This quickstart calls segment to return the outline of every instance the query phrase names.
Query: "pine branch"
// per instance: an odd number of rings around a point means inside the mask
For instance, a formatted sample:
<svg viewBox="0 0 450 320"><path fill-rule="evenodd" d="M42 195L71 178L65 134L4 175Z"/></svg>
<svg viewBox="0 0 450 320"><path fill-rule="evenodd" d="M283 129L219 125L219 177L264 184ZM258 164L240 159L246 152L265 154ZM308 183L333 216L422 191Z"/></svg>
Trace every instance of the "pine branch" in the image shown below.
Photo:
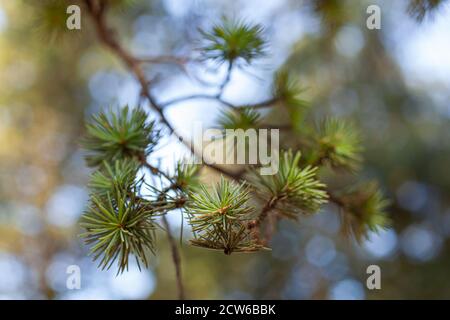
<svg viewBox="0 0 450 320"><path fill-rule="evenodd" d="M299 168L300 152L293 155L291 151L283 152L280 160L278 173L272 176L261 176L253 172L249 177L249 181L253 187L257 196L265 202L257 218L249 226L250 229L258 229L272 211L277 212L278 216L293 219L297 219L299 214L308 214L317 212L321 205L327 202L326 186L318 181L316 177L317 167L306 166L305 168Z"/></svg>
<svg viewBox="0 0 450 320"><path fill-rule="evenodd" d="M445 0L410 0L410 2L407 9L408 13L414 17L420 22L422 22L425 18L426 17L435 13L439 7L444 6L442 5L448 1Z"/></svg>
<svg viewBox="0 0 450 320"><path fill-rule="evenodd" d="M164 56L143 57L136 58L137 61L141 63L158 64L173 64L178 65L183 68L184 68L185 64L190 60L187 57L167 56L162 55Z"/></svg>
<svg viewBox="0 0 450 320"><path fill-rule="evenodd" d="M333 169L354 169L360 162L360 139L355 129L339 119L328 120L317 130L309 128L302 131L298 128L307 106L301 96L302 90L295 79L284 69L274 76L271 99L254 104L239 106L222 99L222 93L230 81L233 68L247 64L264 54L265 45L261 27L234 20L225 20L208 32L202 31L206 43L203 49L204 57L220 63L228 63L227 73L216 95L197 94L158 103L150 89L151 85L142 68L142 63L185 63L173 57L138 58L130 54L117 40L114 31L106 24L106 12L109 2L101 0L84 0L96 29L99 40L119 58L136 78L141 87L142 96L148 100L151 109L157 113L160 122L190 150L193 156L198 156L191 142L182 138L165 116L167 106L193 99L205 99L217 102L228 108L218 122L225 129L245 129L274 126L260 109L273 108L275 113L287 114L290 123L285 126L297 141L306 138L311 140L302 150L306 154L301 161L300 150L282 152L278 173L272 176L262 176L255 173L255 166L237 172L231 171L214 164L204 164L222 175L221 180L212 190L198 183L198 167L178 163L173 177L147 161L157 140L155 122L145 122L147 115L139 109L130 112L127 107L117 116L100 115L88 128L88 136L84 146L91 152L91 165L100 167L91 180L91 205L83 217L87 241L93 245L94 259L102 257L100 265L107 268L118 258L120 272L127 268L129 255L133 254L146 265L145 249L153 250L153 237L141 230L152 229L154 216L161 216L168 238L175 268L179 298L185 297L181 273L180 255L165 214L176 208L185 208L195 237L190 243L195 246L222 251L228 255L234 252L252 252L262 250L273 232L267 228L264 240L259 235L260 227L282 218L297 219L303 215L316 213L329 199L339 206L345 226L359 240L370 231L376 231L388 223L384 210L387 205L378 188L370 187L338 193L330 190L318 179L319 168L327 164ZM161 187L148 186L152 191L151 200L138 196L138 187L145 185L144 178L136 182L137 167L144 167L161 179ZM250 204L250 193L260 199L259 205Z"/></svg>
<svg viewBox="0 0 450 320"><path fill-rule="evenodd" d="M198 99L211 100L216 101L225 106L234 109L261 109L265 108L270 107L278 101L277 97L266 100L253 104L246 104L242 106L238 106L216 95L202 94L187 95L189 96L178 97L168 101L160 103L161 108L165 109L170 106L191 100Z"/></svg>
<svg viewBox="0 0 450 320"><path fill-rule="evenodd" d="M358 169L362 161L361 156L362 149L361 144L361 139L359 133L353 125L353 124L344 120L335 118L328 118L323 122L318 131L315 148L311 153L308 163L318 166L327 164L336 169L343 169L351 171L354 171Z"/></svg>
<svg viewBox="0 0 450 320"><path fill-rule="evenodd" d="M172 100L167 101L160 104L162 108L166 108L172 105L184 102L190 100L199 99L212 100L217 101L222 104L228 107L232 108L236 108L236 106L231 103L224 100L216 95L199 94L196 94L192 95L181 97L176 98Z"/></svg>
<svg viewBox="0 0 450 320"><path fill-rule="evenodd" d="M159 131L155 129L155 125L154 121L148 122L148 116L144 111L139 108L131 110L126 107L116 113L112 112L106 113L102 112L98 115L93 116L92 121L86 124L87 134L81 143L84 148L88 150L87 161L88 165L95 167L105 161L109 162L113 162L124 157L135 157L140 159L151 153L159 138Z"/></svg>
<svg viewBox="0 0 450 320"><path fill-rule="evenodd" d="M244 130L258 127L260 123L261 117L259 113L252 109L248 108L244 109L237 109L227 110L221 113L218 122L219 126L223 129L242 129Z"/></svg>
<svg viewBox="0 0 450 320"><path fill-rule="evenodd" d="M100 40L116 54L135 75L141 86L143 95L148 99L152 108L160 117L160 121L169 129L170 133L175 134L182 143L186 145L193 154L196 155L193 145L180 136L165 116L162 108L156 101L150 92L146 78L138 60L128 53L119 43L116 39L112 30L108 28L105 19L106 3L102 1L88 0L84 0L94 23ZM204 164L211 168L233 179L238 179L239 175L213 164Z"/></svg>
<svg viewBox="0 0 450 320"><path fill-rule="evenodd" d="M239 108L246 109L248 108L253 109L261 109L271 107L279 101L279 98L275 97L255 104L248 104L241 107Z"/></svg>
<svg viewBox="0 0 450 320"><path fill-rule="evenodd" d="M178 296L179 300L184 300L185 298L185 292L183 283L182 278L181 263L180 254L175 240L171 232L169 223L165 214L162 218L163 224L166 231L169 242L170 248L171 248L172 258L176 271L176 278L178 290Z"/></svg>
<svg viewBox="0 0 450 320"><path fill-rule="evenodd" d="M224 80L219 87L219 93L217 94L217 98L220 98L222 95L225 88L230 81L233 67L233 60L231 60L228 62L228 66L226 76Z"/></svg>
<svg viewBox="0 0 450 320"><path fill-rule="evenodd" d="M121 187L116 186L113 193L107 192L105 196L101 196L91 195L91 204L81 219L81 226L85 228L86 232L81 235L87 244L92 244L91 252L96 260L101 258L99 265L102 269L109 269L117 258L118 262L118 274L128 269L129 255L134 253L139 268L141 263L148 267L148 260L145 252L147 249L154 253L154 237L153 232L156 226L153 221L153 216L154 210L145 205L142 199L135 197L133 193L124 192Z"/></svg>
<svg viewBox="0 0 450 320"><path fill-rule="evenodd" d="M234 252L251 252L259 250L263 248L254 238L246 226L251 220L253 212L253 208L248 205L249 197L249 188L244 184L236 184L227 180L222 177L220 183L211 190L202 185L199 190L190 193L190 201L187 209L190 217L189 222L194 233L195 239L190 241L193 245L210 249L221 250L228 255Z"/></svg>
<svg viewBox="0 0 450 320"><path fill-rule="evenodd" d="M338 204L343 224L342 231L346 234L352 236L359 242L360 242L369 235L369 232L376 232L386 227L391 223L387 215L386 210L390 202L383 198L382 194L376 183L371 183L367 183L341 191L339 195L332 195L333 202Z"/></svg>
<svg viewBox="0 0 450 320"><path fill-rule="evenodd" d="M255 59L265 55L266 51L266 43L263 37L264 28L260 25L252 25L240 20L223 18L221 23L214 25L210 31L200 30L206 43L201 48L203 54L205 59L212 60L220 64L225 62L229 63L227 79L228 78L233 65L241 60L249 64ZM229 81L225 80L224 85Z"/></svg>

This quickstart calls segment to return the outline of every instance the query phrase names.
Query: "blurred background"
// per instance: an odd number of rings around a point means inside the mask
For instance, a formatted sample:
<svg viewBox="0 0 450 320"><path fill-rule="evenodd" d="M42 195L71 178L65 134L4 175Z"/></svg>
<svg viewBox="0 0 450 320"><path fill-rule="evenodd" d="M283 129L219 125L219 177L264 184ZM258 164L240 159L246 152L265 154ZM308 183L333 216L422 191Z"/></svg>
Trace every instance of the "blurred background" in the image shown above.
<svg viewBox="0 0 450 320"><path fill-rule="evenodd" d="M355 119L364 134L365 166L362 176L377 179L391 202L392 228L372 235L361 244L346 240L339 234L339 217L334 207L325 207L320 214L303 219L296 224L281 221L270 252L226 256L221 253L189 247L185 240L181 248L184 282L190 299L385 299L450 298L450 173L450 6L446 1L266 0L128 0L116 6L109 16L109 23L118 30L122 43L136 55L151 56L162 55L195 56L200 27L208 27L225 15L263 24L269 43L269 55L251 67L234 71L224 95L227 100L256 102L270 96L271 73L285 65L299 77L306 90L304 97L318 116L333 115ZM88 200L87 187L90 171L85 165L79 140L84 131L84 119L105 107L139 104L139 86L119 61L96 40L95 31L86 14L81 12L82 30L68 31L65 27L67 1L0 0L0 299L150 299L177 298L174 271L166 238L162 234L158 239L158 253L149 269L141 272L135 266L118 277L115 270L100 271L87 255L87 249L78 237L80 231L77 222ZM146 65L148 78L154 79L153 92L162 101L176 96L205 91L195 78L199 74L208 81L219 82L225 71L194 62L183 65ZM212 125L220 106L207 101L190 101L170 108L168 116L181 132L188 134L191 121L200 120ZM169 167L187 151L168 139L153 160ZM366 285L366 267L372 264L381 266L382 290L367 290ZM81 290L67 290L66 267L75 264L81 267ZM376 3L381 9L381 30L366 29L367 7ZM170 216L172 227L180 234L181 221L179 213Z"/></svg>

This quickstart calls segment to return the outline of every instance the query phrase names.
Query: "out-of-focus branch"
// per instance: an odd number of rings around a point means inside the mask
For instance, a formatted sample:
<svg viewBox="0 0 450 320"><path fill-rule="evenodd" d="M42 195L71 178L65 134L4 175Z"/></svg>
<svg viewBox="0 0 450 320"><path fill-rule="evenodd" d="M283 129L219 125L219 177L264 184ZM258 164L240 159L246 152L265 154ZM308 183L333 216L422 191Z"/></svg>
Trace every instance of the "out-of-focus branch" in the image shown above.
<svg viewBox="0 0 450 320"><path fill-rule="evenodd" d="M158 103L151 93L149 87L149 83L140 65L145 61L135 57L126 51L120 44L115 37L114 31L108 27L105 20L106 2L101 0L84 0L94 23L100 40L123 61L126 66L133 72L140 84L142 89L142 94L149 102L152 109L157 112L160 117L160 121L168 128L171 133L175 134L184 145L187 146L193 155L198 156L192 144L177 133L172 125L165 116L164 109L171 105L185 101L195 99L206 99L218 101L224 105L237 110L241 110L245 108L261 109L273 106L279 99L275 97L255 104L250 104L238 107L231 103L226 101L221 98L221 93L229 81L232 68L232 64L230 63L226 77L220 88L220 93L216 95L197 94L173 99L164 103ZM235 172L227 170L214 164L205 164L205 165L222 174L234 180L241 181L245 170ZM257 219L249 228L258 228L271 212L277 201L270 201L262 209ZM330 200L340 207L344 206L343 202L338 198L328 192ZM158 62L159 58L151 58L148 62L157 63L164 63L173 58L162 59ZM145 161L144 165L154 173L159 173L159 169L152 166ZM179 263L179 254L173 251L173 246L171 246L175 264ZM182 275L177 266L177 277Z"/></svg>
<svg viewBox="0 0 450 320"><path fill-rule="evenodd" d="M158 168L150 164L145 158L146 157L141 157L139 160L141 164L149 170L152 174L161 176L165 178L170 181L172 181L171 177L169 175Z"/></svg>
<svg viewBox="0 0 450 320"><path fill-rule="evenodd" d="M260 233L260 228L263 223L268 219L272 218L276 218L273 213L273 211L277 204L282 198L275 196L267 201L265 205L261 209L255 220L251 221L246 227L253 233L255 238L261 243L265 245L270 239L274 230L273 223L274 225L274 221L269 221L270 225L266 228L265 238L261 238ZM327 192L329 200L336 205L341 209L346 207L345 203L338 197L328 190Z"/></svg>
<svg viewBox="0 0 450 320"><path fill-rule="evenodd" d="M233 68L233 60L230 60L228 64L227 72L224 80L221 84L219 88L219 93L217 94L217 98L220 98L222 95L225 88L230 81Z"/></svg>
<svg viewBox="0 0 450 320"><path fill-rule="evenodd" d="M177 133L172 125L165 116L163 110L151 93L149 89L149 84L141 67L140 61L125 50L116 39L114 31L108 27L105 19L105 15L107 4L105 1L97 0L83 0L93 21L99 38L103 44L116 54L133 73L136 77L142 88L142 94L150 103L151 108L160 116L160 121L169 129L170 133L175 134L184 145L188 147L193 154L198 156L192 144ZM204 164L207 166L233 179L239 179L239 175L213 164Z"/></svg>
<svg viewBox="0 0 450 320"><path fill-rule="evenodd" d="M274 98L272 98L255 104L251 104L245 105L239 108L246 108L257 109L261 109L271 107L280 99Z"/></svg>
<svg viewBox="0 0 450 320"><path fill-rule="evenodd" d="M184 102L190 100L199 99L210 100L214 100L228 107L233 108L237 110L252 109L260 109L272 107L274 103L278 102L278 99L274 98L263 101L258 103L252 104L246 104L242 106L238 106L216 95L202 94L195 94L182 97L178 97L168 101L160 103L161 108L166 108L172 105Z"/></svg>
<svg viewBox="0 0 450 320"><path fill-rule="evenodd" d="M181 301L185 299L185 294L184 287L182 279L181 262L180 255L176 242L171 232L169 223L168 222L167 218L164 214L162 217L162 221L167 234L168 239L170 247L171 247L172 259L175 267L176 273L176 279L178 290L178 297Z"/></svg>
<svg viewBox="0 0 450 320"><path fill-rule="evenodd" d="M232 108L236 108L236 106L231 103L224 100L214 95L200 94L195 94L193 95L192 95L181 97L176 98L172 100L161 103L161 107L165 108L171 105L184 102L190 100L198 99L213 100L217 101L222 104L228 107Z"/></svg>
<svg viewBox="0 0 450 320"><path fill-rule="evenodd" d="M153 57L144 57L136 58L136 61L141 63L158 64L174 64L178 65L183 66L189 61L189 59L184 57L168 56L155 56Z"/></svg>

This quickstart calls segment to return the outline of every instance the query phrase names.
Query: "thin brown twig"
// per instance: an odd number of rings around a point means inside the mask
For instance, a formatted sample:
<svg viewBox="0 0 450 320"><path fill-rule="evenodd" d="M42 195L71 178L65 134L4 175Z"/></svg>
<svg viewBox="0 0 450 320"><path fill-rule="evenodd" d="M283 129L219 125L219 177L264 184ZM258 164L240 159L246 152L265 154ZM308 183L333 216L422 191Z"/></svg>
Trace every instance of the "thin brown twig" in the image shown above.
<svg viewBox="0 0 450 320"><path fill-rule="evenodd" d="M278 200L277 198L272 198L271 200L267 202L261 210L261 211L256 221L256 226L257 226L261 225L264 220L266 219L270 212L275 206Z"/></svg>
<svg viewBox="0 0 450 320"><path fill-rule="evenodd" d="M241 109L247 108L260 109L273 106L279 99L273 98L254 104L248 104L241 107L237 107L233 104L226 101L221 98L221 94L217 95L205 95L201 94L182 97L160 104L159 105L149 90L149 84L141 67L141 64L146 61L142 59L136 58L127 52L119 43L116 39L113 30L108 28L105 19L106 2L93 0L84 0L90 14L95 25L99 39L116 54L133 73L136 77L142 88L142 95L150 102L150 106L160 117L160 121L169 129L170 133L175 134L184 145L188 147L193 155L197 155L193 145L179 135L165 116L163 110L167 106L192 99L212 99L230 107ZM184 298L184 293L181 278L180 259L177 247L173 245L175 243L169 230L168 237L171 244L172 254L176 269L179 292L179 296ZM263 222L275 205L276 201L269 201L262 209L258 218L253 224L252 228L257 227ZM213 164L204 164L207 166L235 180L241 180L244 171L235 173ZM339 199L328 192L330 200L341 207L345 204ZM159 62L152 58L146 62L157 63L165 63L165 61ZM169 229L167 220L163 215L163 221L168 231ZM147 167L154 172L155 168L146 163ZM225 84L229 81L230 72L228 72ZM221 85L221 92L224 86L225 85Z"/></svg>
<svg viewBox="0 0 450 320"><path fill-rule="evenodd" d="M233 68L233 60L230 60L228 64L228 66L226 76L224 80L221 84L219 88L219 92L216 97L219 98L221 97L225 88L230 81L231 79L231 75Z"/></svg>
<svg viewBox="0 0 450 320"><path fill-rule="evenodd" d="M169 175L158 168L152 165L151 164L144 160L145 161L141 161L142 165L148 169L153 173L151 174L163 176L165 178L170 181L172 181L172 179Z"/></svg>
<svg viewBox="0 0 450 320"><path fill-rule="evenodd" d="M168 127L170 131L175 133L175 131L164 115L161 108L157 104L150 92L148 88L148 83L138 61L126 51L122 48L113 35L113 31L108 28L106 24L104 14L106 7L106 3L101 1L85 0L88 11L92 17L99 37L102 42L120 57L123 62L129 67L137 78L142 88L142 93L149 101L152 107L160 116L162 122ZM176 274L179 297L180 299L184 299L184 290L181 275L181 266L179 253L169 227L167 219L163 215L163 222L165 226L171 246L172 255L176 270ZM153 171L155 169L146 162L144 164Z"/></svg>
<svg viewBox="0 0 450 320"><path fill-rule="evenodd" d="M149 84L141 67L139 60L135 58L124 49L116 39L114 35L114 31L108 27L105 20L106 2L91 0L84 0L95 25L99 39L117 55L133 73L136 77L142 88L142 94L150 103L151 108L158 113L161 122L169 129L170 133L175 134L184 145L189 148L192 154L197 155L192 144L179 135L172 125L165 116L162 107L160 106L152 95L149 89ZM204 164L207 166L233 179L239 179L240 175L231 172L213 164Z"/></svg>
<svg viewBox="0 0 450 320"><path fill-rule="evenodd" d="M253 222L248 225L248 229L256 231L257 238L259 238L259 228L262 224L267 218L271 218L270 213L274 209L278 202L282 198L277 197L273 197L263 206L257 218ZM345 208L346 204L338 197L329 191L327 191L328 199L335 204L340 208ZM266 237L265 242L270 241L271 232L266 233ZM273 228L273 225L268 227ZM260 241L262 239L257 239Z"/></svg>
<svg viewBox="0 0 450 320"><path fill-rule="evenodd" d="M328 199L339 207L344 208L347 206L344 201L334 194L329 191L327 192L328 196Z"/></svg>
<svg viewBox="0 0 450 320"><path fill-rule="evenodd" d="M141 67L141 62L126 51L115 38L113 30L109 29L106 23L105 18L106 2L91 0L84 0L95 26L98 36L102 43L118 56L133 73L136 77L140 84L142 89L142 95L147 98L153 110L157 112L160 117L160 121L187 146L194 155L196 154L192 145L185 140L176 132L174 128L165 116L162 107L160 107L150 92L149 88L149 84ZM185 296L182 278L180 256L174 239L170 231L169 223L164 215L163 220L168 236L172 253L173 262L175 266L179 298L184 300ZM234 179L239 179L240 175L228 171L215 165L207 164L211 168ZM154 172L156 168L150 165L145 161L145 165Z"/></svg>
<svg viewBox="0 0 450 320"><path fill-rule="evenodd" d="M260 233L260 229L261 225L268 216L269 218L269 213L274 209L277 203L280 199L277 197L272 197L262 208L256 219L247 225L247 228L254 234L255 240L259 242L265 244L269 240L270 236L269 236L266 231L266 238L268 239L261 239Z"/></svg>
<svg viewBox="0 0 450 320"><path fill-rule="evenodd" d="M238 106L216 95L204 94L193 94L188 96L178 97L173 99L165 102L158 104L164 109L172 105L184 102L189 100L200 99L210 100L214 100L228 107L233 108L238 110L251 109L261 109L269 107L273 107L271 106L279 100L274 98L263 101L258 103L252 104L245 104L241 106Z"/></svg>
<svg viewBox="0 0 450 320"><path fill-rule="evenodd" d="M185 298L185 293L182 278L181 262L180 255L176 242L171 232L169 223L168 222L167 218L164 214L162 217L162 221L168 237L170 248L171 246L172 259L175 267L176 275L176 279L178 291L178 296L179 300L184 300Z"/></svg>
<svg viewBox="0 0 450 320"><path fill-rule="evenodd" d="M236 106L231 103L224 100L214 95L200 94L194 94L189 96L179 97L162 103L159 105L163 108L165 108L171 105L183 102L190 100L197 99L214 100L228 107L232 108L236 108Z"/></svg>
<svg viewBox="0 0 450 320"><path fill-rule="evenodd" d="M158 64L174 64L183 66L188 62L188 58L184 57L171 56L167 55L162 55L164 56L143 57L136 58L136 62L137 61L141 63Z"/></svg>
<svg viewBox="0 0 450 320"><path fill-rule="evenodd" d="M172 180L170 176L166 173L158 168L150 164L147 160L144 154L142 154L142 155L138 157L139 162L145 167L154 175L158 175L164 177L168 180L170 181Z"/></svg>
<svg viewBox="0 0 450 320"><path fill-rule="evenodd" d="M252 104L248 104L241 107L238 108L246 109L244 108L260 109L270 107L272 107L279 99L275 97L258 103Z"/></svg>

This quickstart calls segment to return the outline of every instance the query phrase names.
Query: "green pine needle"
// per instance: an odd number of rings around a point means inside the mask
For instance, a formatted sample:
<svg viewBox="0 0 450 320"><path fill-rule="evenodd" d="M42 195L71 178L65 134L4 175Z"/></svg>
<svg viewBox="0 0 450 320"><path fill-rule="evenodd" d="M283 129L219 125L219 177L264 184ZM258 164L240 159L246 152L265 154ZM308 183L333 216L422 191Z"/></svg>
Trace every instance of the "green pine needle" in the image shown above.
<svg viewBox="0 0 450 320"><path fill-rule="evenodd" d="M300 152L297 152L294 156L291 150L285 152L281 155L278 173L272 176L264 176L254 173L250 176L250 180L257 195L266 203L270 202L274 203L274 208L282 216L289 218L296 219L300 213L314 213L319 209L321 205L327 202L327 194L324 189L327 187L316 178L318 167L307 166L303 168L299 168Z"/></svg>
<svg viewBox="0 0 450 320"><path fill-rule="evenodd" d="M300 97L304 90L300 85L297 78L293 77L290 73L285 70L281 70L275 74L273 86L273 95L277 101L279 101L292 110L299 111L295 109L302 109L306 107L307 103L302 99Z"/></svg>
<svg viewBox="0 0 450 320"><path fill-rule="evenodd" d="M191 244L202 247L219 250L223 250L225 254L230 254L233 252L249 252L258 250L263 247L259 245L252 239L249 231L246 227L246 223L250 220L254 209L248 205L249 197L249 189L244 184L238 185L228 181L222 177L220 183L210 191L203 184L199 190L190 194L190 199L187 209L190 217L189 221L195 236L195 240L191 240Z"/></svg>
<svg viewBox="0 0 450 320"><path fill-rule="evenodd" d="M362 160L361 153L362 149L361 142L361 138L359 133L356 129L353 124L341 119L332 118L325 120L319 130L319 136L317 140L318 147L313 160L317 164L328 163L334 168L341 169L356 170L360 165Z"/></svg>
<svg viewBox="0 0 450 320"><path fill-rule="evenodd" d="M253 128L256 128L259 122L260 118L260 114L256 111L250 108L245 108L240 110L229 110L222 112L218 121L221 128L226 129L241 129L245 130Z"/></svg>
<svg viewBox="0 0 450 320"><path fill-rule="evenodd" d="M68 16L66 12L67 8L70 4L64 1L56 0L42 0L38 1L32 0L26 0L25 4L32 6L34 20L32 22L34 31L36 31L37 35L47 42L54 43L52 42L59 41L61 45L61 41L69 40L74 41L74 37L80 37L80 32L74 32L68 29L66 24ZM66 41L65 43L70 43L70 41Z"/></svg>
<svg viewBox="0 0 450 320"><path fill-rule="evenodd" d="M341 204L341 212L343 224L343 229L346 234L352 235L359 241L367 237L371 231L373 232L377 232L381 229L388 227L390 223L386 210L389 205L389 201L384 198L376 183L373 182L362 185L351 190L340 196L339 197Z"/></svg>
<svg viewBox="0 0 450 320"><path fill-rule="evenodd" d="M241 20L237 20L224 18L221 23L214 26L211 31L201 31L206 43L201 49L203 54L206 59L210 59L220 63L227 62L233 63L239 59L243 59L248 65L255 59L265 54L266 47L266 43L263 37L263 28L260 24L252 25Z"/></svg>
<svg viewBox="0 0 450 320"><path fill-rule="evenodd" d="M100 260L99 265L102 269L109 269L116 260L118 261L118 273L121 273L128 268L129 258L130 254L134 255L140 269L140 263L143 263L148 268L147 251L154 253L154 237L153 232L155 225L152 219L153 210L149 208L143 200L136 197L132 192L129 196L118 188L115 188L115 193L106 193L106 196L91 195L90 205L82 217L80 224L87 231L80 236L85 238L85 242L91 245L91 252L94 260Z"/></svg>
<svg viewBox="0 0 450 320"><path fill-rule="evenodd" d="M104 161L111 162L121 159L134 157L140 159L148 155L154 149L159 137L159 132L155 128L155 123L152 121L147 121L148 116L146 112L139 108L130 110L128 106L121 109L118 113L110 112L107 114L103 112L97 115L93 116L92 121L86 125L87 131L87 136L82 140L82 145L88 152L86 159L89 166L100 166Z"/></svg>
<svg viewBox="0 0 450 320"><path fill-rule="evenodd" d="M139 169L140 165L135 159L123 159L121 160L116 160L112 166L106 162L104 162L102 167L91 175L91 179L88 185L95 194L102 196L106 196L107 193L113 193L116 187L126 192L129 192L136 187L136 176Z"/></svg>
<svg viewBox="0 0 450 320"><path fill-rule="evenodd" d="M186 191L193 189L199 186L199 175L198 177L199 170L199 166L194 164L189 164L183 163L179 161L176 166L175 175L175 185L180 189Z"/></svg>
<svg viewBox="0 0 450 320"><path fill-rule="evenodd" d="M408 6L408 12L419 21L423 21L427 15L431 15L435 13L439 7L443 5L446 2L443 0L411 0Z"/></svg>

